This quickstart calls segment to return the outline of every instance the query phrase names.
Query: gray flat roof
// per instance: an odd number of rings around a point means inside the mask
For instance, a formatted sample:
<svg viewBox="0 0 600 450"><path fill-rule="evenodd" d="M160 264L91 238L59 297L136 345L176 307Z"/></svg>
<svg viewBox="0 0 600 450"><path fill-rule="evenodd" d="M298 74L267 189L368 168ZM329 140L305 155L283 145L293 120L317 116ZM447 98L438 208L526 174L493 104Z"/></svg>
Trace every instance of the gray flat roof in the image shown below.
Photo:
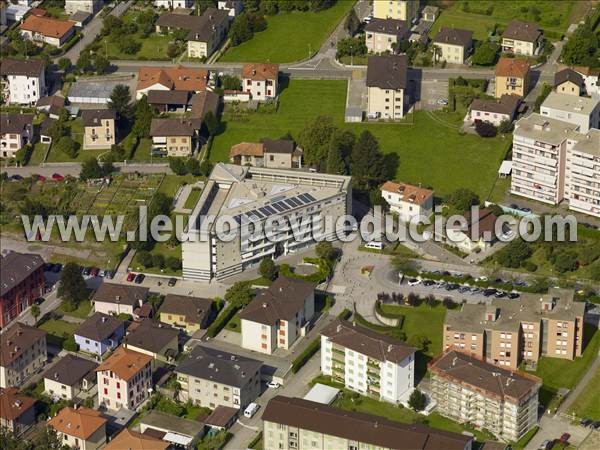
<svg viewBox="0 0 600 450"><path fill-rule="evenodd" d="M77 97L104 98L108 98L111 94L116 86L120 84L128 84L121 81L78 81L73 83L69 91L68 98Z"/></svg>
<svg viewBox="0 0 600 450"><path fill-rule="evenodd" d="M582 152L593 155L600 156L600 130L596 129L590 129L586 135L581 135L581 137L577 139L578 143L573 146L573 150Z"/></svg>
<svg viewBox="0 0 600 450"><path fill-rule="evenodd" d="M541 114L535 113L516 121L515 125L514 136L524 137L522 138L532 139L553 145L558 145L562 142L572 133L578 129L578 125L540 115Z"/></svg>
<svg viewBox="0 0 600 450"><path fill-rule="evenodd" d="M599 104L600 100L592 98L575 96L561 93L551 92L541 106L541 108L549 108L572 113L590 115Z"/></svg>

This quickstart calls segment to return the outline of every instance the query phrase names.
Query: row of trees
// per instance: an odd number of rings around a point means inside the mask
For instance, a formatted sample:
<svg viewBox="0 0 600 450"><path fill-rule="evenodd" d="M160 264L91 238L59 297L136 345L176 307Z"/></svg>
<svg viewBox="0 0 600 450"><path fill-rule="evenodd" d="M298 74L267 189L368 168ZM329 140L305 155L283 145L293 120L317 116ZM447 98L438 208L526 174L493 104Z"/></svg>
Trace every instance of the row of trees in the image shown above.
<svg viewBox="0 0 600 450"><path fill-rule="evenodd" d="M183 176L184 175L190 174L194 176L208 176L212 169L212 164L206 159L201 163L194 157L185 158L179 157L171 157L169 160L170 169L177 175Z"/></svg>
<svg viewBox="0 0 600 450"><path fill-rule="evenodd" d="M155 267L161 269L168 268L174 271L180 270L182 265L180 259L174 256L170 256L165 258L163 254L157 253L151 253L147 251L142 250L137 253L137 260L146 268L150 268Z"/></svg>
<svg viewBox="0 0 600 450"><path fill-rule="evenodd" d="M570 65L579 65L593 67L600 67L600 38L594 28L600 21L600 12L596 12L594 16L586 18L585 22L577 27L575 31L569 38L563 48L561 56L563 63Z"/></svg>

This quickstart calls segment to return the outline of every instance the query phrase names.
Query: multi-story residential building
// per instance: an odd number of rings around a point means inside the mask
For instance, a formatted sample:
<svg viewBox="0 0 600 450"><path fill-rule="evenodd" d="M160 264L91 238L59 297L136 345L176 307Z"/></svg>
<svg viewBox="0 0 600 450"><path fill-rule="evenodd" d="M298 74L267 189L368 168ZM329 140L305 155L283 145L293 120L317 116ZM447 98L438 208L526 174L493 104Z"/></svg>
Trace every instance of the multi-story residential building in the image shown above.
<svg viewBox="0 0 600 450"><path fill-rule="evenodd" d="M185 9L193 7L193 0L154 0L154 5L156 8L173 9L183 8Z"/></svg>
<svg viewBox="0 0 600 450"><path fill-rule="evenodd" d="M30 377L41 370L46 365L47 357L46 332L40 329L17 322L5 331L2 336L2 343L0 353L0 388L15 387L23 386Z"/></svg>
<svg viewBox="0 0 600 450"><path fill-rule="evenodd" d="M380 19L374 18L365 27L365 41L367 48L370 53L398 52L400 42L408 37L410 30L410 24L406 21L394 19Z"/></svg>
<svg viewBox="0 0 600 450"><path fill-rule="evenodd" d="M501 57L496 65L495 74L495 98L501 98L504 94L512 95L516 95L524 98L529 91L530 83L530 67L528 62L524 59Z"/></svg>
<svg viewBox="0 0 600 450"><path fill-rule="evenodd" d="M584 80L585 90L586 95L600 95L600 69L592 69L588 67L582 66L573 66L571 68L582 76Z"/></svg>
<svg viewBox="0 0 600 450"><path fill-rule="evenodd" d="M34 105L41 98L46 95L45 66L43 60L18 60L5 58L0 65L0 73L1 79L2 99L5 103L14 104Z"/></svg>
<svg viewBox="0 0 600 450"><path fill-rule="evenodd" d="M132 331L127 333L122 345L128 349L151 356L153 359L153 368L169 363L174 363L175 358L179 352L178 340L179 334L179 330L174 328L168 327L161 324L156 325L150 320L146 320L141 323Z"/></svg>
<svg viewBox="0 0 600 450"><path fill-rule="evenodd" d="M373 14L374 18L386 19L388 18L406 21L411 23L418 18L420 4L419 0L373 0Z"/></svg>
<svg viewBox="0 0 600 450"><path fill-rule="evenodd" d="M414 365L416 349L389 337L348 321L337 319L325 327L321 333L321 369L323 373L344 384L348 389L392 403L398 403L411 392L414 387Z"/></svg>
<svg viewBox="0 0 600 450"><path fill-rule="evenodd" d="M79 346L80 350L95 355L101 356L107 351L116 348L120 343L125 334L125 330L124 321L113 315L97 312L88 318L75 330L74 335L75 341Z"/></svg>
<svg viewBox="0 0 600 450"><path fill-rule="evenodd" d="M111 410L118 410L124 408L134 411L149 397L153 386L151 364L153 360L152 356L144 354L119 346L113 353L96 368L98 395L99 404Z"/></svg>
<svg viewBox="0 0 600 450"><path fill-rule="evenodd" d="M265 101L276 98L278 94L278 84L279 64L250 63L243 66L241 79L243 91L249 93L254 100L261 101Z"/></svg>
<svg viewBox="0 0 600 450"><path fill-rule="evenodd" d="M42 257L36 254L27 254L15 252L10 252L0 256L0 278L1 282L0 291L0 327L4 328L17 316L31 306L36 299L44 295L45 280L43 268L44 264ZM4 119L0 123L4 125Z"/></svg>
<svg viewBox="0 0 600 450"><path fill-rule="evenodd" d="M404 118L405 108L408 109L408 97L407 93L408 81L408 68L406 55L390 55L382 56L369 56L368 61L367 78L366 82L368 93L368 107L367 112L368 118L373 119L381 118L390 119L399 119Z"/></svg>
<svg viewBox="0 0 600 450"><path fill-rule="evenodd" d="M542 104L540 108L540 114L545 117L559 120L577 125L579 133L587 133L591 128L600 129L600 98L596 97L589 98L587 97L577 97L567 94L551 92Z"/></svg>
<svg viewBox="0 0 600 450"><path fill-rule="evenodd" d="M198 345L192 350L191 354L174 369L177 379L181 386L180 397L182 401L191 401L195 404L213 409L219 405L242 410L259 396L261 391L261 372L262 362L249 358Z"/></svg>
<svg viewBox="0 0 600 450"><path fill-rule="evenodd" d="M263 425L263 446L264 450L295 449L301 450L362 449L384 450L388 449L407 450L468 450L472 448L473 440L471 436L439 430L419 424L405 424L389 420L384 417L344 410L315 402L298 398L291 398L278 395L269 401L262 415Z"/></svg>
<svg viewBox="0 0 600 450"><path fill-rule="evenodd" d="M434 48L434 57L436 61L445 61L452 64L464 64L472 50L473 46L473 32L469 30L442 27L433 40Z"/></svg>
<svg viewBox="0 0 600 450"><path fill-rule="evenodd" d="M231 20L228 10L209 8L201 15L199 23L195 27L191 29L187 37L188 43L188 58L209 58L224 40L228 32Z"/></svg>
<svg viewBox="0 0 600 450"><path fill-rule="evenodd" d="M171 294L167 294L160 307L159 314L159 318L160 322L182 329L188 334L192 334L202 328L206 328L212 315L213 307L213 299L193 297Z"/></svg>
<svg viewBox="0 0 600 450"><path fill-rule="evenodd" d="M49 396L55 400L73 400L83 391L87 391L95 384L96 378L94 371L98 364L93 361L75 356L71 354L67 354L51 367L46 370L43 375L44 383L44 390Z"/></svg>
<svg viewBox="0 0 600 450"><path fill-rule="evenodd" d="M571 68L566 68L556 72L554 78L554 88L557 93L578 96L583 95L585 91L585 84L583 76Z"/></svg>
<svg viewBox="0 0 600 450"><path fill-rule="evenodd" d="M470 118L473 122L482 121L498 126L505 121L512 122L515 117L522 99L516 95L503 94L499 99L474 99L470 106Z"/></svg>
<svg viewBox="0 0 600 450"><path fill-rule="evenodd" d="M65 3L65 11L67 15L72 15L79 11L82 11L93 15L101 9L104 2L103 0L66 0Z"/></svg>
<svg viewBox="0 0 600 450"><path fill-rule="evenodd" d="M244 5L242 0L219 0L217 5L219 9L228 11L229 16L233 18L239 15L244 9Z"/></svg>
<svg viewBox="0 0 600 450"><path fill-rule="evenodd" d="M36 399L19 394L17 388L12 387L0 388L0 428L7 430L18 437L35 424L35 407Z"/></svg>
<svg viewBox="0 0 600 450"><path fill-rule="evenodd" d="M511 184L511 193L551 204L558 204L563 200L565 187L564 183L566 162L567 137L577 130L577 126L567 122L548 118L535 113L516 122L513 134L513 166Z"/></svg>
<svg viewBox="0 0 600 450"><path fill-rule="evenodd" d="M388 181L381 186L382 197L388 204L391 211L399 215L401 220L408 223L415 217L429 217L433 211L433 202L434 198L432 190L404 183L399 183Z"/></svg>
<svg viewBox="0 0 600 450"><path fill-rule="evenodd" d="M106 442L106 425L108 420L102 416L101 412L85 407L65 407L59 411L57 415L51 418L48 422L48 426L55 430L59 438L65 445L82 450L97 450L103 446Z"/></svg>
<svg viewBox="0 0 600 450"><path fill-rule="evenodd" d="M252 301L243 309L239 315L241 322L242 347L251 350L271 355L277 348L289 350L299 337L305 334L314 316L315 303L314 296L315 285L308 281L284 277L280 277L268 288L260 291Z"/></svg>
<svg viewBox="0 0 600 450"><path fill-rule="evenodd" d="M181 91L198 93L206 90L208 78L208 72L204 69L191 68L180 66L170 68L152 67L143 67L138 70L138 82L136 88L136 100L141 99L144 95L148 95L150 91Z"/></svg>
<svg viewBox="0 0 600 450"><path fill-rule="evenodd" d="M289 169L302 167L302 156L303 152L301 148L296 146L293 140L279 139L281 140L264 140L258 143L244 142L232 146L230 153L230 162L234 164L243 165L249 165L259 167Z"/></svg>
<svg viewBox="0 0 600 450"><path fill-rule="evenodd" d="M31 114L2 114L0 117L0 156L3 158L11 158L15 157L16 152L28 144L33 143L34 139L33 118L35 117Z"/></svg>
<svg viewBox="0 0 600 450"><path fill-rule="evenodd" d="M123 313L133 315L134 310L145 302L147 298L149 289L145 287L103 282L97 289L92 298L92 303L95 312L100 312L108 315L113 314L117 315Z"/></svg>
<svg viewBox="0 0 600 450"><path fill-rule="evenodd" d="M116 112L111 109L94 109L92 110L82 110L82 117L84 128L84 132L83 149L110 149L116 142L116 130L115 126L116 118Z"/></svg>
<svg viewBox="0 0 600 450"><path fill-rule="evenodd" d="M565 289L551 288L547 294L522 294L520 301L493 299L491 305L471 304L464 304L460 310L448 311L444 324L443 346L445 350L458 350L497 366L513 369L517 369L522 361L537 362L541 356L573 360L582 354L585 308L585 303L574 301L574 291Z"/></svg>
<svg viewBox="0 0 600 450"><path fill-rule="evenodd" d="M565 179L565 198L568 202L570 209L576 211L600 217L600 130L592 129L586 135L580 134L569 136L567 140Z"/></svg>
<svg viewBox="0 0 600 450"><path fill-rule="evenodd" d="M538 25L534 23L525 22L515 19L510 22L502 35L502 41L501 43L502 51L517 54L530 56L537 55L543 46L543 37Z"/></svg>
<svg viewBox="0 0 600 450"><path fill-rule="evenodd" d="M147 450L167 450L172 446L167 442L156 437L153 437L148 434L140 433L132 431L125 427L121 432L114 437L103 449L104 450L142 449Z"/></svg>
<svg viewBox="0 0 600 450"><path fill-rule="evenodd" d="M55 47L60 47L68 41L75 33L75 26L73 22L65 20L61 20L48 17L42 17L33 15L29 15L21 24L19 27L22 32L22 36L25 38L41 44L46 43Z"/></svg>
<svg viewBox="0 0 600 450"><path fill-rule="evenodd" d="M351 213L351 190L350 177L318 173L240 166L218 163L214 167L198 202L193 210L182 247L183 278L206 280L214 278L220 279L233 275L257 264L266 257L278 257L316 244L315 237L336 238L335 230L328 230L324 224L326 216L334 225L339 217ZM263 227L267 222L271 223L275 217L282 223L276 230L269 227L270 240L265 233L255 233L250 240L248 224L258 221ZM225 215L233 218L230 230L233 240L218 239L216 223ZM205 217L215 215L215 222L205 221Z"/></svg>
<svg viewBox="0 0 600 450"><path fill-rule="evenodd" d="M175 156L180 157L189 156L193 154L195 146L195 137L201 125L200 122L191 119L175 118L156 118L151 121L150 135L152 138L153 147L152 151L158 151L164 153L168 156Z"/></svg>
<svg viewBox="0 0 600 450"><path fill-rule="evenodd" d="M538 423L538 393L541 386L541 379L524 373L502 369L460 352L451 350L446 352L428 365L431 378L430 396L437 402L436 410L445 416L462 423L469 423L481 429L486 429L502 440L516 442Z"/></svg>

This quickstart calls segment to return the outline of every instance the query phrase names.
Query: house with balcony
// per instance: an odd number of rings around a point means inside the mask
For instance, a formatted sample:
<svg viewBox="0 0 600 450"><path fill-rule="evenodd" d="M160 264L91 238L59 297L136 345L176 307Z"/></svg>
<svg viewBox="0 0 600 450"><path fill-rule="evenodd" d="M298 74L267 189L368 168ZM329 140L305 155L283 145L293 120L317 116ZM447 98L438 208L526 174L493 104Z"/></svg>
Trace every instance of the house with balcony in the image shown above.
<svg viewBox="0 0 600 450"><path fill-rule="evenodd" d="M393 19L379 19L375 18L365 25L365 43L367 48L370 53L379 53L390 52L395 53L399 51L399 46L402 41L407 39L410 33L410 24L405 21Z"/></svg>
<svg viewBox="0 0 600 450"><path fill-rule="evenodd" d="M30 40L39 45L48 44L55 47L61 47L75 35L75 26L73 22L65 20L61 20L48 17L42 17L34 15L29 15L21 24L19 28L23 37Z"/></svg>
<svg viewBox="0 0 600 450"><path fill-rule="evenodd" d="M343 383L346 388L367 396L392 403L398 403L402 400L407 400L414 387L414 365L416 349L401 342L357 324L340 319L336 319L324 328L321 334L321 370L324 375L330 376L336 381Z"/></svg>
<svg viewBox="0 0 600 450"><path fill-rule="evenodd" d="M383 55L379 56L370 56L368 60L367 77L366 81L368 96L368 107L367 114L368 118L373 119L381 118L394 120L403 118L405 111L408 107L408 97L407 93L408 83L408 64L406 55Z"/></svg>
<svg viewBox="0 0 600 450"><path fill-rule="evenodd" d="M127 333L123 341L123 347L152 357L153 361L152 365L153 369L166 364L173 364L177 355L179 354L179 330L162 324L154 324L151 320L147 320L130 327L132 331Z"/></svg>
<svg viewBox="0 0 600 450"><path fill-rule="evenodd" d="M600 129L600 97L583 97L555 92L551 92L540 106L540 115L551 118L574 124L578 126L578 131L584 134L593 129Z"/></svg>
<svg viewBox="0 0 600 450"><path fill-rule="evenodd" d="M199 330L207 327L212 315L213 307L213 300L211 299L186 296L171 294L167 294L160 307L159 314L159 318L160 322L183 330L190 335Z"/></svg>
<svg viewBox="0 0 600 450"><path fill-rule="evenodd" d="M538 24L521 21L514 18L507 26L502 35L501 47L503 52L512 53L518 55L533 56L538 55L543 46L543 36Z"/></svg>
<svg viewBox="0 0 600 450"><path fill-rule="evenodd" d="M183 157L192 155L194 151L197 134L202 122L198 120L179 118L154 118L151 123L150 136L152 137L153 151L162 153L170 157L173 156Z"/></svg>
<svg viewBox="0 0 600 450"><path fill-rule="evenodd" d="M4 387L0 389L0 428L7 430L16 436L20 436L35 424L36 417L35 414L35 406L36 400L31 397L19 394L17 388L13 387Z"/></svg>
<svg viewBox="0 0 600 450"><path fill-rule="evenodd" d="M571 210L594 216L600 218L600 129L591 129L585 134L577 133L568 137L567 144L565 174L565 197Z"/></svg>
<svg viewBox="0 0 600 450"><path fill-rule="evenodd" d="M259 143L243 142L232 146L230 152L230 162L239 165L247 165L259 167L273 168L296 169L302 167L302 158L303 152L301 148L296 146L293 140L282 139L278 140L265 140Z"/></svg>
<svg viewBox="0 0 600 450"><path fill-rule="evenodd" d="M100 312L108 315L113 314L118 315L122 313L133 316L135 309L145 303L147 298L149 289L145 287L103 282L98 288L91 299L95 312Z"/></svg>
<svg viewBox="0 0 600 450"><path fill-rule="evenodd" d="M52 366L45 371L43 375L44 383L44 392L50 396L54 401L63 400L75 400L81 393L89 390L95 385L96 379L94 370L98 365L96 362L69 354L67 354Z"/></svg>
<svg viewBox="0 0 600 450"><path fill-rule="evenodd" d="M516 95L525 98L530 89L530 66L526 59L522 59L501 57L498 62L495 69L495 97L500 98L504 95Z"/></svg>
<svg viewBox="0 0 600 450"><path fill-rule="evenodd" d="M12 104L33 105L46 94L45 65L44 60L29 59L31 60L20 60L5 58L4 57L0 65L1 89L2 99L4 103Z"/></svg>
<svg viewBox="0 0 600 450"><path fill-rule="evenodd" d="M388 203L391 212L398 214L401 220L408 223L415 217L429 217L433 212L433 205L434 201L433 190L404 183L397 183L392 181L388 181L381 186L382 197Z"/></svg>
<svg viewBox="0 0 600 450"><path fill-rule="evenodd" d="M83 150L110 149L116 142L116 129L115 125L116 119L116 112L111 109L95 109L91 110L83 110L82 115L84 130Z"/></svg>
<svg viewBox="0 0 600 450"><path fill-rule="evenodd" d="M48 426L55 430L59 439L66 445L72 448L83 450L97 450L105 445L107 437L106 426L108 421L100 411L84 407L65 407L59 411L57 415L51 418L48 422Z"/></svg>
<svg viewBox="0 0 600 450"><path fill-rule="evenodd" d="M520 96L504 94L498 99L474 99L469 108L469 119L474 122L480 121L490 123L495 126L499 126L503 122L512 122L516 116L520 104L522 100Z"/></svg>
<svg viewBox="0 0 600 450"><path fill-rule="evenodd" d="M473 32L470 30L442 27L433 39L434 51L434 61L445 61L451 64L465 64L465 63L473 48Z"/></svg>
<svg viewBox="0 0 600 450"><path fill-rule="evenodd" d="M0 157L8 159L13 158L20 149L33 142L35 137L33 125L34 114L2 114L0 117Z"/></svg>

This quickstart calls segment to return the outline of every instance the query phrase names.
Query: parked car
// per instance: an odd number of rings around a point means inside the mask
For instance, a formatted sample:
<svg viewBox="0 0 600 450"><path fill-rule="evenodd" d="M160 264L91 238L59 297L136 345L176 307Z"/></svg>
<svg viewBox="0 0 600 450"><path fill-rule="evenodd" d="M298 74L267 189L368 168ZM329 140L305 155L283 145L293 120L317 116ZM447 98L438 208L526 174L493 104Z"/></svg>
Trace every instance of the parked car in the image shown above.
<svg viewBox="0 0 600 450"><path fill-rule="evenodd" d="M55 264L51 272L58 273L62 270L62 264L58 263L56 264Z"/></svg>
<svg viewBox="0 0 600 450"><path fill-rule="evenodd" d="M145 275L141 274L137 274L134 279L134 283L139 284L141 284L144 280L145 279Z"/></svg>
<svg viewBox="0 0 600 450"><path fill-rule="evenodd" d="M489 297L496 294L498 292L494 289L485 289L483 292L483 294L485 297Z"/></svg>
<svg viewBox="0 0 600 450"><path fill-rule="evenodd" d="M44 271L52 271L54 267L54 264L52 263L45 263L44 266Z"/></svg>
<svg viewBox="0 0 600 450"><path fill-rule="evenodd" d="M32 175L32 177L37 178L38 181L42 181L42 182L46 181L46 177L39 174L36 174Z"/></svg>
<svg viewBox="0 0 600 450"><path fill-rule="evenodd" d="M448 283L445 281L440 281L436 283L436 287L439 288L444 288Z"/></svg>
<svg viewBox="0 0 600 450"><path fill-rule="evenodd" d="M45 298L41 297L39 297L35 299L33 303L37 305L41 305L45 300Z"/></svg>
<svg viewBox="0 0 600 450"><path fill-rule="evenodd" d="M584 427L588 427L593 424L593 421L591 419L585 418L580 421L580 425Z"/></svg>
<svg viewBox="0 0 600 450"><path fill-rule="evenodd" d="M52 179L55 181L62 181L64 180L64 176L60 175L62 174L55 173L52 175Z"/></svg>
<svg viewBox="0 0 600 450"><path fill-rule="evenodd" d="M600 421L594 421L591 425L592 428L596 429L596 430L600 428Z"/></svg>
<svg viewBox="0 0 600 450"><path fill-rule="evenodd" d="M448 100L446 99L441 98L437 100L437 104L439 105L443 105L444 106L448 105Z"/></svg>
<svg viewBox="0 0 600 450"><path fill-rule="evenodd" d="M436 284L435 281L428 279L426 279L422 281L423 285L426 286L431 286L435 284Z"/></svg>
<svg viewBox="0 0 600 450"><path fill-rule="evenodd" d="M541 444L539 448L539 450L549 450L553 444L553 441L549 440L544 440Z"/></svg>
<svg viewBox="0 0 600 450"><path fill-rule="evenodd" d="M170 278L168 282L168 286L171 287L175 286L177 281L177 279L175 278Z"/></svg>
<svg viewBox="0 0 600 450"><path fill-rule="evenodd" d="M448 291L457 290L459 287L459 285L454 283L450 283L445 286L445 289Z"/></svg>
<svg viewBox="0 0 600 450"><path fill-rule="evenodd" d="M559 441L565 444L568 443L569 440L571 436L570 433L563 433L560 438Z"/></svg>
<svg viewBox="0 0 600 450"><path fill-rule="evenodd" d="M132 272L130 272L127 276L126 280L129 282L135 281L133 280L136 278L136 274Z"/></svg>
<svg viewBox="0 0 600 450"><path fill-rule="evenodd" d="M99 270L97 267L92 267L90 273L91 276L94 277L98 276Z"/></svg>
<svg viewBox="0 0 600 450"><path fill-rule="evenodd" d="M91 272L91 267L84 267L82 270L82 275L85 276L89 276Z"/></svg>
<svg viewBox="0 0 600 450"><path fill-rule="evenodd" d="M421 283L421 280L414 278L409 280L408 281L408 285L411 286L415 286Z"/></svg>
<svg viewBox="0 0 600 450"><path fill-rule="evenodd" d="M506 293L502 291L497 291L495 295L496 298L502 298L506 296Z"/></svg>
<svg viewBox="0 0 600 450"><path fill-rule="evenodd" d="M103 278L104 276L105 278L106 272L106 271L102 269L100 269L98 273L98 276Z"/></svg>
<svg viewBox="0 0 600 450"><path fill-rule="evenodd" d="M105 278L108 279L113 279L114 277L114 272L111 270L106 270L105 274Z"/></svg>
<svg viewBox="0 0 600 450"><path fill-rule="evenodd" d="M532 211L531 209L527 207L522 207L524 208L520 208L520 212L521 211L525 213L531 213Z"/></svg>
<svg viewBox="0 0 600 450"><path fill-rule="evenodd" d="M465 293L470 291L470 287L466 286L460 286L458 290L459 293Z"/></svg>
<svg viewBox="0 0 600 450"><path fill-rule="evenodd" d="M276 389L280 387L281 385L278 383L274 381L271 381L267 383L267 385L269 388Z"/></svg>
<svg viewBox="0 0 600 450"><path fill-rule="evenodd" d="M260 407L261 406L253 402L248 405L244 411L244 416L248 418L249 418L253 417L255 413L259 410Z"/></svg>
<svg viewBox="0 0 600 450"><path fill-rule="evenodd" d="M507 294L510 299L516 299L520 297L520 294L517 292L511 292Z"/></svg>
<svg viewBox="0 0 600 450"><path fill-rule="evenodd" d="M23 180L23 177L21 175L15 174L10 177L9 180L14 181L19 181Z"/></svg>

